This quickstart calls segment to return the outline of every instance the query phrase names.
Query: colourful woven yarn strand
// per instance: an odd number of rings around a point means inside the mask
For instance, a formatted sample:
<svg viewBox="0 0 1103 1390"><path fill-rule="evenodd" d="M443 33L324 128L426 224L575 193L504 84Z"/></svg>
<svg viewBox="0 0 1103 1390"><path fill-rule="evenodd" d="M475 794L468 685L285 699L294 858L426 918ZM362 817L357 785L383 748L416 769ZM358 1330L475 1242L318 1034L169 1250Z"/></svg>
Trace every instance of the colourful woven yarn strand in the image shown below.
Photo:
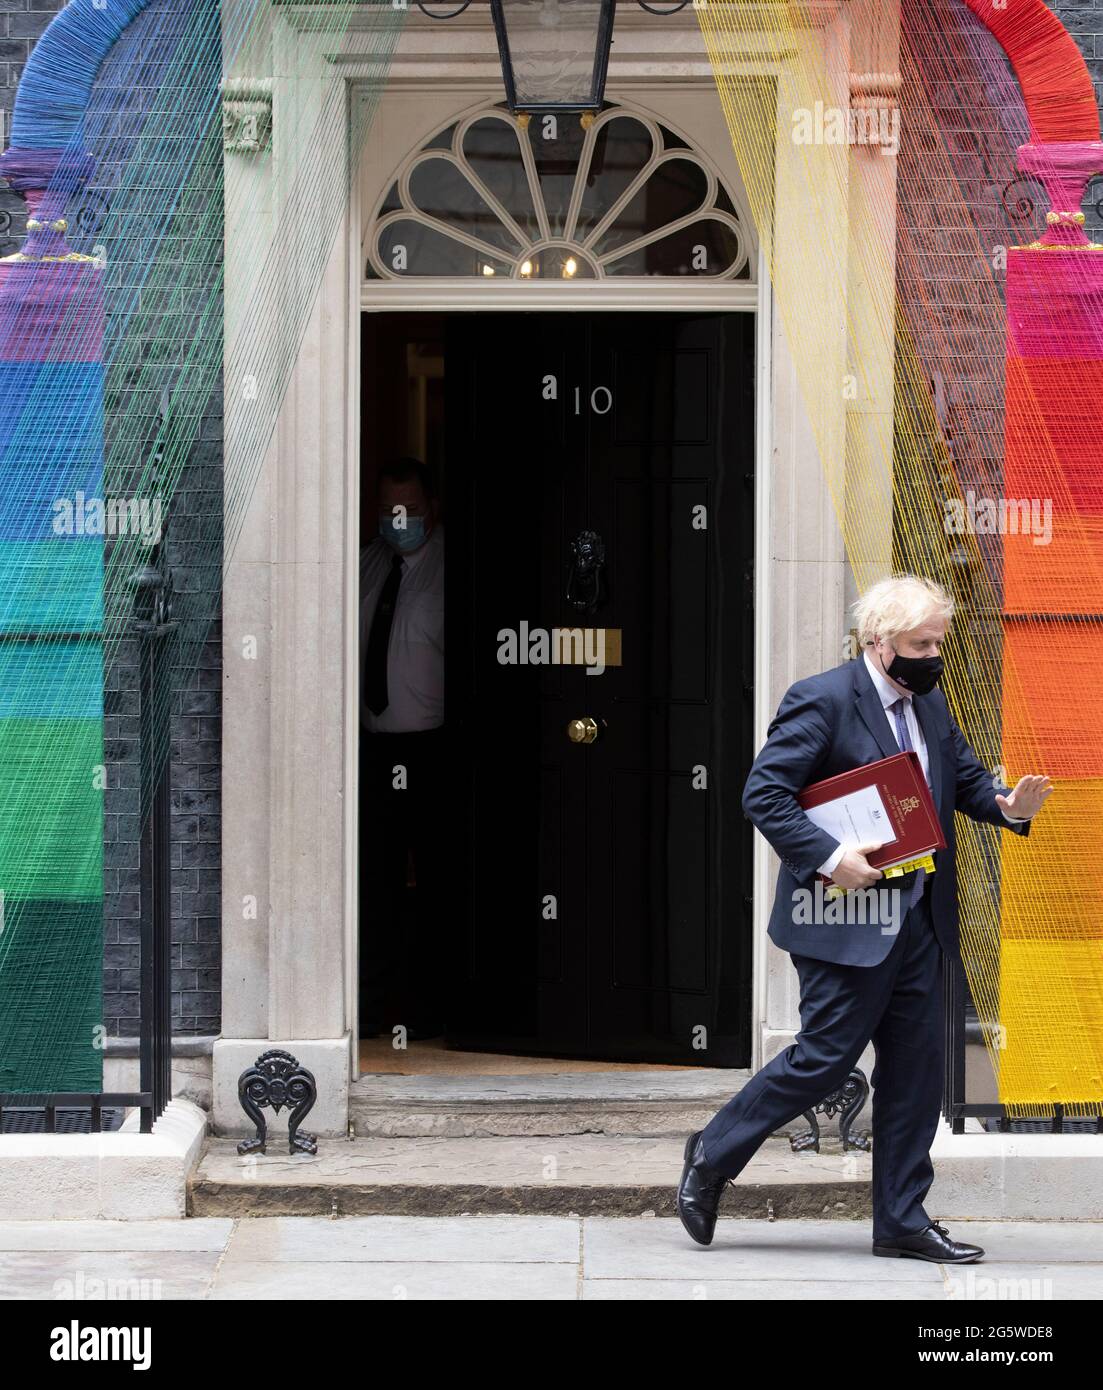
<svg viewBox="0 0 1103 1390"><path fill-rule="evenodd" d="M965 0L969 8L997 39L1011 61L1020 84L1027 110L1032 140L1039 142L1098 141L1100 137L1100 118L1091 78L1080 50L1063 25L1042 0Z"/></svg>
<svg viewBox="0 0 1103 1390"><path fill-rule="evenodd" d="M33 48L18 87L11 128L11 147L29 150L83 148L83 121L97 72L115 41L151 0L114 0L98 6L94 0L72 0L52 21Z"/></svg>
<svg viewBox="0 0 1103 1390"><path fill-rule="evenodd" d="M1056 803L1032 830L1029 853L1022 843L1002 846L1003 914L1000 1011L1005 1033L999 1072L1000 1097L1044 1112L1059 1100L1073 1113L1094 1113L1103 1097L1103 1033L1097 1005L1103 994L1103 900L1098 871L1103 844L1103 740L1099 692L1093 676L1103 665L1103 501L1095 452L1103 423L1103 255L1077 248L1017 248L1008 259L1005 489L1009 497L1052 499L1052 540L1041 547L1024 534L1005 536L1005 591L1003 755L1014 766L1044 766L1057 786Z"/></svg>
<svg viewBox="0 0 1103 1390"><path fill-rule="evenodd" d="M95 166L83 150L83 118L97 71L111 46L149 0L74 0L52 21L31 54L18 89L9 149L0 160L0 170L26 197L33 226L22 259L0 261L0 573L12 581L0 590L0 890L4 895L5 930L0 941L0 1091L88 1091L102 1087L102 1050L95 1045L102 1014L103 775L102 536L56 535L56 500L103 496L103 271L95 260L69 257L60 214Z"/></svg>
<svg viewBox="0 0 1103 1390"><path fill-rule="evenodd" d="M0 941L0 1091L95 1090L102 1085L102 1052L95 1044L102 1011L103 786L102 537L55 534L55 500L103 493L103 361L82 359L83 352L103 353L103 275L98 263L87 261L0 261L0 573L20 567L18 579L0 593L0 889L4 893L5 929ZM28 411L25 402L34 393L40 406Z"/></svg>

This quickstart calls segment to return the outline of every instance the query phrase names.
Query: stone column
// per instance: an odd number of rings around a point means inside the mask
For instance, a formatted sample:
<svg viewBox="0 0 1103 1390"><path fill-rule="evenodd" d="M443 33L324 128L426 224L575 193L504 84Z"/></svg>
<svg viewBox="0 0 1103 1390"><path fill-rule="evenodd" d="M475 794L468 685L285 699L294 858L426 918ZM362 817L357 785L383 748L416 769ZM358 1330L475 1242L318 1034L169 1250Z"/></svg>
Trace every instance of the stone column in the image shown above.
<svg viewBox="0 0 1103 1390"><path fill-rule="evenodd" d="M854 156L846 143L830 135L846 124L850 101L851 33L847 7L842 7L794 35L799 51L779 69L775 183L775 220L766 245L773 262L772 401L772 458L769 575L770 646L767 679L761 682L756 745L761 748L768 726L787 688L796 680L835 666L848 657L846 607L854 594L843 535L850 530L847 508L851 458L851 415L867 407L863 386L854 391L855 355L867 349L853 341L855 238L868 235L868 229L852 225ZM799 1026L797 977L787 953L775 948L765 933L777 877L778 857L760 836L756 836L756 931L761 1025L754 1064L757 1068L791 1044ZM817 132L810 141L794 137L810 128ZM891 412L891 357L887 403Z"/></svg>
<svg viewBox="0 0 1103 1390"><path fill-rule="evenodd" d="M345 682L357 672L348 648L356 569L351 554L355 506L346 493L354 450L349 423L348 347L351 323L346 172L340 159L314 164L319 148L345 149L346 102L324 103L339 78L321 55L298 47L301 36L270 11L268 32L239 57L233 76L243 83L271 76L271 143L266 152L226 154L226 565L224 612L223 1034L214 1047L213 1124L217 1132L244 1132L249 1124L237 1101L237 1078L262 1052L276 1047L290 1052L316 1076L319 1097L304 1126L322 1134L346 1134L351 1033L346 1015L347 856L352 837L345 816L355 813L345 789L352 762ZM286 1127L286 1111L271 1126Z"/></svg>

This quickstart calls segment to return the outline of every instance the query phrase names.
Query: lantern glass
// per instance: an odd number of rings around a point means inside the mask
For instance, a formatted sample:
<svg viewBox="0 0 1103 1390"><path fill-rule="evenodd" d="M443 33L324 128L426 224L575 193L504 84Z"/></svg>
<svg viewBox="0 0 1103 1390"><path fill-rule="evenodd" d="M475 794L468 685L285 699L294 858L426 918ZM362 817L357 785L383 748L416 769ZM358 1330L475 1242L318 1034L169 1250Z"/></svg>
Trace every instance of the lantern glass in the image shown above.
<svg viewBox="0 0 1103 1390"><path fill-rule="evenodd" d="M514 111L597 110L602 103L616 0L491 0L509 105Z"/></svg>

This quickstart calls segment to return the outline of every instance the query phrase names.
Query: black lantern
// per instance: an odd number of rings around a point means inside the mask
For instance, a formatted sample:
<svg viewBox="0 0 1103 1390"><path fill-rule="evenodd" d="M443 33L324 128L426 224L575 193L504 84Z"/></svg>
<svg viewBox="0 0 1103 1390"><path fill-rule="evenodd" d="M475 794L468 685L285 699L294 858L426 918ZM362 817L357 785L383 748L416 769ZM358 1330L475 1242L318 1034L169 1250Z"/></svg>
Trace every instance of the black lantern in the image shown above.
<svg viewBox="0 0 1103 1390"><path fill-rule="evenodd" d="M555 111L593 113L602 107L617 0L489 0L495 27L509 109L516 113ZM462 0L446 13L427 6L426 0L415 0L424 14L433 19L453 19L468 10L473 0ZM655 15L672 15L684 10L691 0L668 0L669 8L658 9L646 0L637 0L643 10Z"/></svg>
<svg viewBox="0 0 1103 1390"><path fill-rule="evenodd" d="M617 0L490 0L509 107L513 112L598 111L602 105Z"/></svg>

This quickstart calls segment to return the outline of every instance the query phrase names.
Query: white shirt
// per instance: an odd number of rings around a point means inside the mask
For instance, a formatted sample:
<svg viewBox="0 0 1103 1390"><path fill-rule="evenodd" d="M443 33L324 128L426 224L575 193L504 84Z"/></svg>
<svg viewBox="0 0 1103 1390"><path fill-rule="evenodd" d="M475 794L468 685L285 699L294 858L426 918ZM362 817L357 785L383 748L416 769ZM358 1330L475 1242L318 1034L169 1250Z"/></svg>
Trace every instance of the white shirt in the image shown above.
<svg viewBox="0 0 1103 1390"><path fill-rule="evenodd" d="M360 568L361 599L360 618L360 697L361 725L370 732L404 732L436 728L444 722L444 538L441 524L434 525L426 543L411 553L397 552L378 535L362 549ZM396 553L402 556L401 578L389 637L387 661L388 704L380 715L374 715L365 702L366 657L369 636L378 601Z"/></svg>
<svg viewBox="0 0 1103 1390"><path fill-rule="evenodd" d="M894 739L898 744L896 717L891 707L900 699L904 700L904 716L911 744L919 757L925 778L930 783L929 757L924 736L915 711L911 694L901 695L871 660L868 650L863 650L863 659L879 695ZM846 846L840 844L828 859L819 868L820 873L830 875L845 853ZM1004 812L1004 817L1007 821L1016 823L1024 818L1010 817Z"/></svg>

